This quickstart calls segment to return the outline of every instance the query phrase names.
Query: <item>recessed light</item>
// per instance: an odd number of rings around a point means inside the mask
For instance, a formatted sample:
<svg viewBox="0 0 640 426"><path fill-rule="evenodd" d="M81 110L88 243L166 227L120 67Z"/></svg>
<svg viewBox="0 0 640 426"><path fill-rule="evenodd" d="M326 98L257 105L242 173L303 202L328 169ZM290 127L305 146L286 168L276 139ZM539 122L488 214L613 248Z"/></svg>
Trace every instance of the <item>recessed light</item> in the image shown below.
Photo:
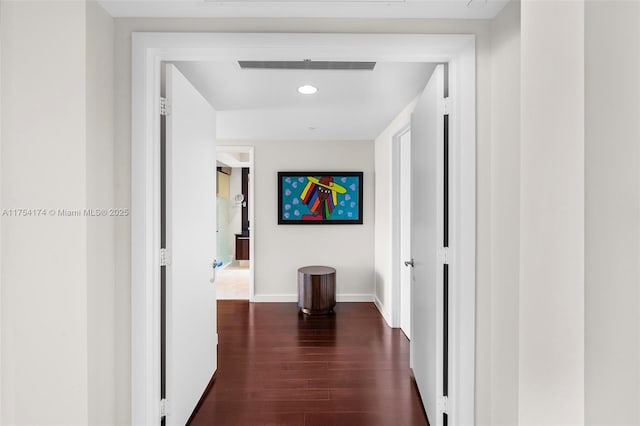
<svg viewBox="0 0 640 426"><path fill-rule="evenodd" d="M317 88L311 85L304 85L302 86L301 86L297 89L299 93L306 95L315 94L318 90Z"/></svg>

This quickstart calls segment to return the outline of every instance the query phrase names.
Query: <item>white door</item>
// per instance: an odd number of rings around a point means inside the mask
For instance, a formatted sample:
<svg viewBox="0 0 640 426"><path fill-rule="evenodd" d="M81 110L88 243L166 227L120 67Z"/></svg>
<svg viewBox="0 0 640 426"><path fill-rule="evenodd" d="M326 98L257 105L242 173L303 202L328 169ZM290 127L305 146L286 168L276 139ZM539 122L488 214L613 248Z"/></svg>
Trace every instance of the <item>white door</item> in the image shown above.
<svg viewBox="0 0 640 426"><path fill-rule="evenodd" d="M211 106L176 68L169 64L166 68L166 96L170 105L166 123L166 234L170 260L167 270L166 299L166 373L167 425L183 426L189 418L215 372L217 364L216 353L217 336L216 331L216 300L213 265L216 253L216 185L215 112Z"/></svg>
<svg viewBox="0 0 640 426"><path fill-rule="evenodd" d="M440 249L443 245L443 198L444 90L444 65L438 65L428 83L412 115L411 134L412 160L411 170L412 178L411 250L414 264L413 268L412 309L411 361L417 385L431 426L441 426L443 422L443 413L440 405L441 397L446 393L443 387L443 341L444 335L443 324L443 262L439 259Z"/></svg>
<svg viewBox="0 0 640 426"><path fill-rule="evenodd" d="M411 167L411 133L408 131L399 138L400 166L400 201L399 205L400 213L400 258L403 263L400 270L400 301L401 305L400 316L400 326L407 338L411 339L411 270L409 265L405 262L411 259Z"/></svg>

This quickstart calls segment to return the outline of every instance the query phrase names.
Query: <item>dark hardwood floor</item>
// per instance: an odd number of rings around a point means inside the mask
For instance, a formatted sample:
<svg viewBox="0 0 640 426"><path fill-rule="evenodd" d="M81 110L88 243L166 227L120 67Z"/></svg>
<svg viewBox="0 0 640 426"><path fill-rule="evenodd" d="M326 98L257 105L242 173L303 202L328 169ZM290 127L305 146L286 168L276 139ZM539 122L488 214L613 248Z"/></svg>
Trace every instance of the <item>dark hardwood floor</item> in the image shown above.
<svg viewBox="0 0 640 426"><path fill-rule="evenodd" d="M388 328L373 303L337 303L334 315L319 317L306 317L299 315L296 303L269 303L251 304L246 301L218 300L218 368L215 381L192 420L191 425L242 426L266 425L347 426L407 426L428 425L409 368L409 342L400 330Z"/></svg>

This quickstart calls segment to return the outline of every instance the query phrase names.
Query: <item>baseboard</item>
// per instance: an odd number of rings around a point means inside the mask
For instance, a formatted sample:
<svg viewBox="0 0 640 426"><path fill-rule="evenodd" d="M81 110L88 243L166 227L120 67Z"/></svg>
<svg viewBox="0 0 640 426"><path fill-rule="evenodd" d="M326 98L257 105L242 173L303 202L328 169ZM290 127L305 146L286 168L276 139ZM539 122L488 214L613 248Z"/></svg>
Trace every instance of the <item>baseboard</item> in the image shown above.
<svg viewBox="0 0 640 426"><path fill-rule="evenodd" d="M374 302L374 295L370 294L337 294L336 297L337 302Z"/></svg>
<svg viewBox="0 0 640 426"><path fill-rule="evenodd" d="M255 294L254 297L256 303L283 302L297 302L298 298L297 294ZM336 302L374 302L374 295L370 294L336 294Z"/></svg>
<svg viewBox="0 0 640 426"><path fill-rule="evenodd" d="M374 303L377 308L388 326L393 328L393 326L390 320L389 316L384 308L382 303L376 295L374 299Z"/></svg>
<svg viewBox="0 0 640 426"><path fill-rule="evenodd" d="M186 423L186 426L189 426L192 422L195 416L201 408L204 401L210 392L216 380L217 374L217 369L213 374L211 379L195 407L192 413Z"/></svg>
<svg viewBox="0 0 640 426"><path fill-rule="evenodd" d="M257 303L282 302L297 302L298 299L297 294L254 294L254 301Z"/></svg>

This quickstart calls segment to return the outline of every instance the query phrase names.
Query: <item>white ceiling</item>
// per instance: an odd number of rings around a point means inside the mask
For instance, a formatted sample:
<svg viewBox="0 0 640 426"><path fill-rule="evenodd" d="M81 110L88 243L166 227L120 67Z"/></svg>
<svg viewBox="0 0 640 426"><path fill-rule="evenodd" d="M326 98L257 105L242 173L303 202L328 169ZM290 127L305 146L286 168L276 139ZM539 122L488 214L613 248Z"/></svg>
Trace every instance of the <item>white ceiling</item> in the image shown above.
<svg viewBox="0 0 640 426"><path fill-rule="evenodd" d="M436 64L418 63L377 63L374 71L302 70L269 70L241 69L236 62L176 62L176 66L212 105L217 111L217 131L219 140L373 140L387 127L396 115L422 92ZM320 90L314 95L300 95L296 89L303 84L312 84Z"/></svg>
<svg viewBox="0 0 640 426"><path fill-rule="evenodd" d="M311 17L356 18L419 18L442 19L492 19L510 0L249 0L98 0L113 17L263 17L267 18L284 17Z"/></svg>

